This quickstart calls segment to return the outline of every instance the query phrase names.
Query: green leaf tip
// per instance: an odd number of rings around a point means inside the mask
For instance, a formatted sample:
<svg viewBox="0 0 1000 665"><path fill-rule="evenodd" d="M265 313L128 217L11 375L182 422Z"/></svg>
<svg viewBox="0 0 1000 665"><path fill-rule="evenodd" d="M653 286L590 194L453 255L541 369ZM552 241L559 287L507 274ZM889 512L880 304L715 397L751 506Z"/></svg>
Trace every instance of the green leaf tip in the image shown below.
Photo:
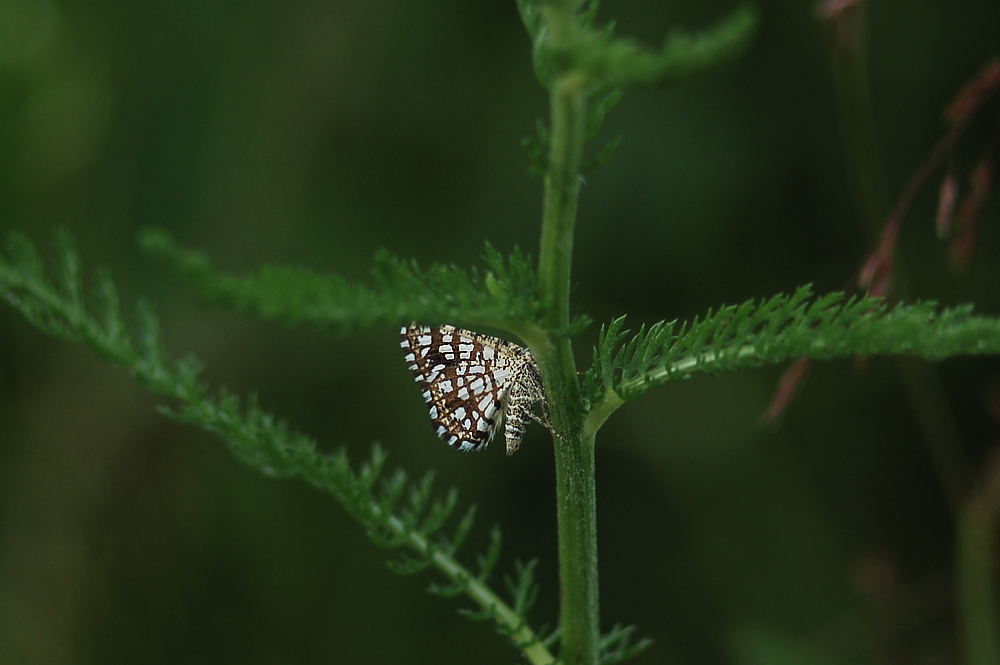
<svg viewBox="0 0 1000 665"><path fill-rule="evenodd" d="M632 638L636 630L636 626L625 626L616 625L607 633L601 635L599 639L599 649L598 664L603 665L614 665L630 659L652 646L653 642L650 638L643 638L633 643Z"/></svg>
<svg viewBox="0 0 1000 665"><path fill-rule="evenodd" d="M537 77L544 87L551 90L556 79L571 80L586 90L587 98L584 134L586 144L595 140L608 112L621 100L625 87L674 82L736 57L749 44L757 24L757 11L749 5L737 9L715 26L698 34L675 30L668 37L660 51L647 49L626 38L614 38L614 22L599 28L594 25L599 5L596 1L576 3L577 32L573 38L556 46L549 41L545 23L546 13L540 0L518 0L519 11L533 43L533 62ZM549 128L539 120L535 136L522 139L522 146L527 154L529 175L542 178L548 175L550 166L551 136ZM607 163L619 149L620 139L616 138L607 142L592 156L585 158L580 166L581 173L591 171Z"/></svg>
<svg viewBox="0 0 1000 665"><path fill-rule="evenodd" d="M715 26L698 34L677 30L671 32L659 52L646 49L625 38L611 39L600 33L592 33L577 45L572 58L580 72L594 85L604 85L616 88L676 82L703 70L719 65L736 57L747 47L755 31L758 20L757 10L749 5L737 9Z"/></svg>
<svg viewBox="0 0 1000 665"><path fill-rule="evenodd" d="M146 228L139 231L137 238L137 243L141 251L151 258L169 264L176 273L189 281L206 280L210 278L213 268L209 259L203 252L188 250L180 246L166 230L154 228Z"/></svg>

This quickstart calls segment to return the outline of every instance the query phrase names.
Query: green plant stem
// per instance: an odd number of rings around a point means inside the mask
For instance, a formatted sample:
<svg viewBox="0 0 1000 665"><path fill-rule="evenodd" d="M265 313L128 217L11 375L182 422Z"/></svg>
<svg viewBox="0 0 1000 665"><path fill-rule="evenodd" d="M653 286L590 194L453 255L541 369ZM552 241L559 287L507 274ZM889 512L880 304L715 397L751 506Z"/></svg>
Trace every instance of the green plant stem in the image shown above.
<svg viewBox="0 0 1000 665"><path fill-rule="evenodd" d="M550 169L545 181L545 199L540 252L539 277L540 287L543 297L549 299L546 324L551 328L565 327L569 320L569 296L574 232L580 183L579 178L584 139L585 107L584 82L579 77L572 76L556 81L551 94L551 112L552 120Z"/></svg>
<svg viewBox="0 0 1000 665"><path fill-rule="evenodd" d="M958 621L962 645L968 665L1000 665L1000 616L997 611L995 557L998 521L1000 521L1000 458L994 457L987 465L985 482L963 507L959 514L957 549Z"/></svg>
<svg viewBox="0 0 1000 665"><path fill-rule="evenodd" d="M555 432L555 452L561 598L561 638L560 658L563 664L593 665L597 661L599 630L594 449L594 436L581 437L582 399L570 342L567 338L549 335L539 349L533 346L544 376ZM576 73L569 71L556 77L551 86L551 149L546 179L539 265L539 288L542 301L548 305L544 322L549 329L564 329L569 323L569 303L573 239L580 183L579 175L585 138L586 81ZM544 10L550 36L549 47L556 51L568 49L575 37L577 2L564 0L547 4Z"/></svg>
<svg viewBox="0 0 1000 665"><path fill-rule="evenodd" d="M561 639L560 658L563 663L590 665L597 663L599 624L594 437L578 437L556 442L557 505L558 519L561 606Z"/></svg>
<svg viewBox="0 0 1000 665"><path fill-rule="evenodd" d="M574 230L580 183L579 175L583 152L586 98L583 80L573 74L557 81L551 92L551 112L552 118L550 170L545 179L545 198L539 262L539 287L541 299L547 306L544 322L549 329L564 329L569 324L569 300ZM556 421L574 431L570 416L578 416L579 409L558 408L560 402L580 402L580 393L570 339L549 336L543 348L539 350L539 361L545 371L550 397L557 397L552 404Z"/></svg>

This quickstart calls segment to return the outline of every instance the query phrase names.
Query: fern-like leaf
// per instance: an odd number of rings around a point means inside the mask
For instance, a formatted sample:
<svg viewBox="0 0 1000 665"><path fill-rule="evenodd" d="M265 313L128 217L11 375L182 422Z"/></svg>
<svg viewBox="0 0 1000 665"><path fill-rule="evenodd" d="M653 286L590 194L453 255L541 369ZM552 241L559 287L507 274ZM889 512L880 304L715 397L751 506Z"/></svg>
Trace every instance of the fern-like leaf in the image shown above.
<svg viewBox="0 0 1000 665"><path fill-rule="evenodd" d="M569 47L557 50L547 44L544 17L538 0L517 0L520 12L533 44L533 60L536 74L543 86L550 88L555 77L571 72L587 82L600 107L600 95L605 91L652 84L676 82L705 69L730 60L745 48L756 27L757 15L755 10L748 6L738 9L715 26L696 35L674 30L659 51L648 50L627 39L614 37L614 23L601 28L594 27L598 3L589 2L578 16L579 34Z"/></svg>
<svg viewBox="0 0 1000 665"><path fill-rule="evenodd" d="M524 338L538 338L541 329L538 325L546 307L537 297L537 279L529 256L516 249L506 259L487 243L484 254L484 269L463 270L457 267L437 264L422 270L415 262L397 259L384 250L377 254L371 276L371 286L351 283L337 276L323 276L308 270L265 266L253 275L238 277L218 273L204 254L182 248L164 231L147 230L140 237L141 245L147 253L165 263L204 298L262 318L290 325L307 325L340 335L376 326L395 326L412 321L441 322L507 330Z"/></svg>
<svg viewBox="0 0 1000 665"><path fill-rule="evenodd" d="M481 576L475 576L453 557L472 528L473 510L468 510L449 536L445 531L459 499L454 489L439 500L434 499L432 473L412 484L401 470L385 479L386 454L376 444L367 460L355 470L343 450L327 455L320 453L315 442L259 408L254 397L244 400L224 392L212 396L200 379L201 365L195 359L172 360L161 343L157 318L149 306L138 307L134 332L124 321L117 293L108 273L100 273L93 298L86 298L79 259L68 235L59 236L56 279L47 278L32 244L22 236L11 236L6 256L0 256L0 296L45 332L85 344L112 363L125 367L142 386L170 401L159 409L167 416L217 435L237 458L266 475L279 478L297 477L335 498L363 526L377 544L402 551L389 565L397 573L412 574L433 566L447 578L449 595L465 594L518 646L532 663L552 663L553 657L516 608L525 606L523 596L515 595L512 608L484 580L499 556L499 531L495 529Z"/></svg>
<svg viewBox="0 0 1000 665"><path fill-rule="evenodd" d="M973 315L970 305L941 310L934 302L888 307L879 299L833 293L814 298L808 285L789 296L779 295L756 304L751 300L739 306L724 307L690 323L660 322L628 338L621 317L603 327L594 354L594 363L583 379L590 405L589 425L596 428L622 403L642 395L648 389L671 380L683 379L698 371L713 374L785 362L803 356L821 360L862 355L910 355L934 361L956 355L1000 354L1000 319Z"/></svg>

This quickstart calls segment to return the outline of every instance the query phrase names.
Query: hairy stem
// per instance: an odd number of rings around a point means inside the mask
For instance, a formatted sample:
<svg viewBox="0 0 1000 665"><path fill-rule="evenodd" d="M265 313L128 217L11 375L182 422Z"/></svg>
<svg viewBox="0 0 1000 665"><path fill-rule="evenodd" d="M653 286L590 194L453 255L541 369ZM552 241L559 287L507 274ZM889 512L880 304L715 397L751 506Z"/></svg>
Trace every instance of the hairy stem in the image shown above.
<svg viewBox="0 0 1000 665"><path fill-rule="evenodd" d="M591 665L597 662L599 629L594 438L577 436L563 441L556 441L556 464L561 606L561 643L560 656L563 663Z"/></svg>
<svg viewBox="0 0 1000 665"><path fill-rule="evenodd" d="M551 328L565 327L569 321L569 297L574 230L580 181L579 174L584 133L585 98L582 81L574 77L558 81L553 87L551 102L552 123L550 169L545 181L545 200L540 253L539 278L542 295L550 300L546 323Z"/></svg>
<svg viewBox="0 0 1000 665"><path fill-rule="evenodd" d="M594 437L581 435L582 399L570 342L566 337L550 335L536 352L544 376L556 438L555 445L561 601L561 659L564 664L592 665L597 662L599 629L594 450ZM551 88L551 149L546 179L539 266L539 287L542 300L549 304L544 324L550 329L563 329L569 323L569 302L573 239L579 191L586 111L586 81L570 69L554 78ZM579 2L563 0L548 3L543 11L550 37L548 46L556 51L566 51L576 37L576 13Z"/></svg>

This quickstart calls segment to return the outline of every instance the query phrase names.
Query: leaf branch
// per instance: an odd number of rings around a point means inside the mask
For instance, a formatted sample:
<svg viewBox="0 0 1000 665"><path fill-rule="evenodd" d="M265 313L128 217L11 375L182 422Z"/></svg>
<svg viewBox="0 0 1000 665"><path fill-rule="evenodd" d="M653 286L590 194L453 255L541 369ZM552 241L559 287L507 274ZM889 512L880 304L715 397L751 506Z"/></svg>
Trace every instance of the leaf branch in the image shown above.
<svg viewBox="0 0 1000 665"><path fill-rule="evenodd" d="M778 295L756 304L751 300L737 307L724 307L690 323L662 322L641 330L626 342L627 331L622 331L623 317L602 328L592 367L584 376L584 385L591 403L586 425L587 431L596 431L619 406L668 381L684 379L699 370L710 374L775 364L804 356L820 360L871 355L905 355L937 360L957 355L1000 354L1000 318L974 315L970 306L941 309L934 301L888 308L879 297L845 297L840 292L814 298L808 285L790 296Z"/></svg>
<svg viewBox="0 0 1000 665"><path fill-rule="evenodd" d="M252 275L236 276L218 272L205 254L181 247L163 230L145 230L140 237L140 245L147 254L165 264L205 300L291 326L303 324L335 334L342 335L373 327L413 321L463 324L472 327L491 327L512 332L526 339L542 337L542 320L548 308L538 294L538 281L530 256L516 249L507 259L487 243L484 251L483 268L462 269L452 265L435 264L424 270L415 262L400 259L383 250L376 255L369 286L355 283L334 275L322 275L308 269L265 266ZM585 319L574 322L574 331L587 324Z"/></svg>
<svg viewBox="0 0 1000 665"><path fill-rule="evenodd" d="M298 477L339 501L348 513L364 526L370 538L382 547L408 550L411 554L390 562L391 569L407 575L433 566L451 582L447 587L434 586L431 590L442 595L464 594L478 606L484 617L494 621L499 631L509 636L533 665L550 665L555 661L542 637L530 629L523 614L531 605L524 600L537 594L530 571L519 566L513 605L506 603L486 582L501 552L499 531L495 529L488 554L480 559L480 573L474 574L454 558L472 527L474 511L469 508L448 536L444 529L458 502L454 489L442 500L433 500L433 476L429 474L418 483L410 483L402 470L385 479L382 474L388 456L376 445L369 459L355 472L343 449L329 456L319 452L315 440L289 429L286 424L261 410L252 398L245 403L231 394L210 395L200 379L201 365L194 359L172 360L161 344L158 323L149 306L138 308L134 333L124 321L115 284L103 271L91 298L85 298L79 259L68 234L58 235L59 256L55 281L48 279L32 244L21 235L11 235L6 256L0 256L0 296L44 332L69 340L82 342L111 363L126 368L136 381L154 393L170 399L174 405L159 407L164 414L218 436L241 461L271 477Z"/></svg>

